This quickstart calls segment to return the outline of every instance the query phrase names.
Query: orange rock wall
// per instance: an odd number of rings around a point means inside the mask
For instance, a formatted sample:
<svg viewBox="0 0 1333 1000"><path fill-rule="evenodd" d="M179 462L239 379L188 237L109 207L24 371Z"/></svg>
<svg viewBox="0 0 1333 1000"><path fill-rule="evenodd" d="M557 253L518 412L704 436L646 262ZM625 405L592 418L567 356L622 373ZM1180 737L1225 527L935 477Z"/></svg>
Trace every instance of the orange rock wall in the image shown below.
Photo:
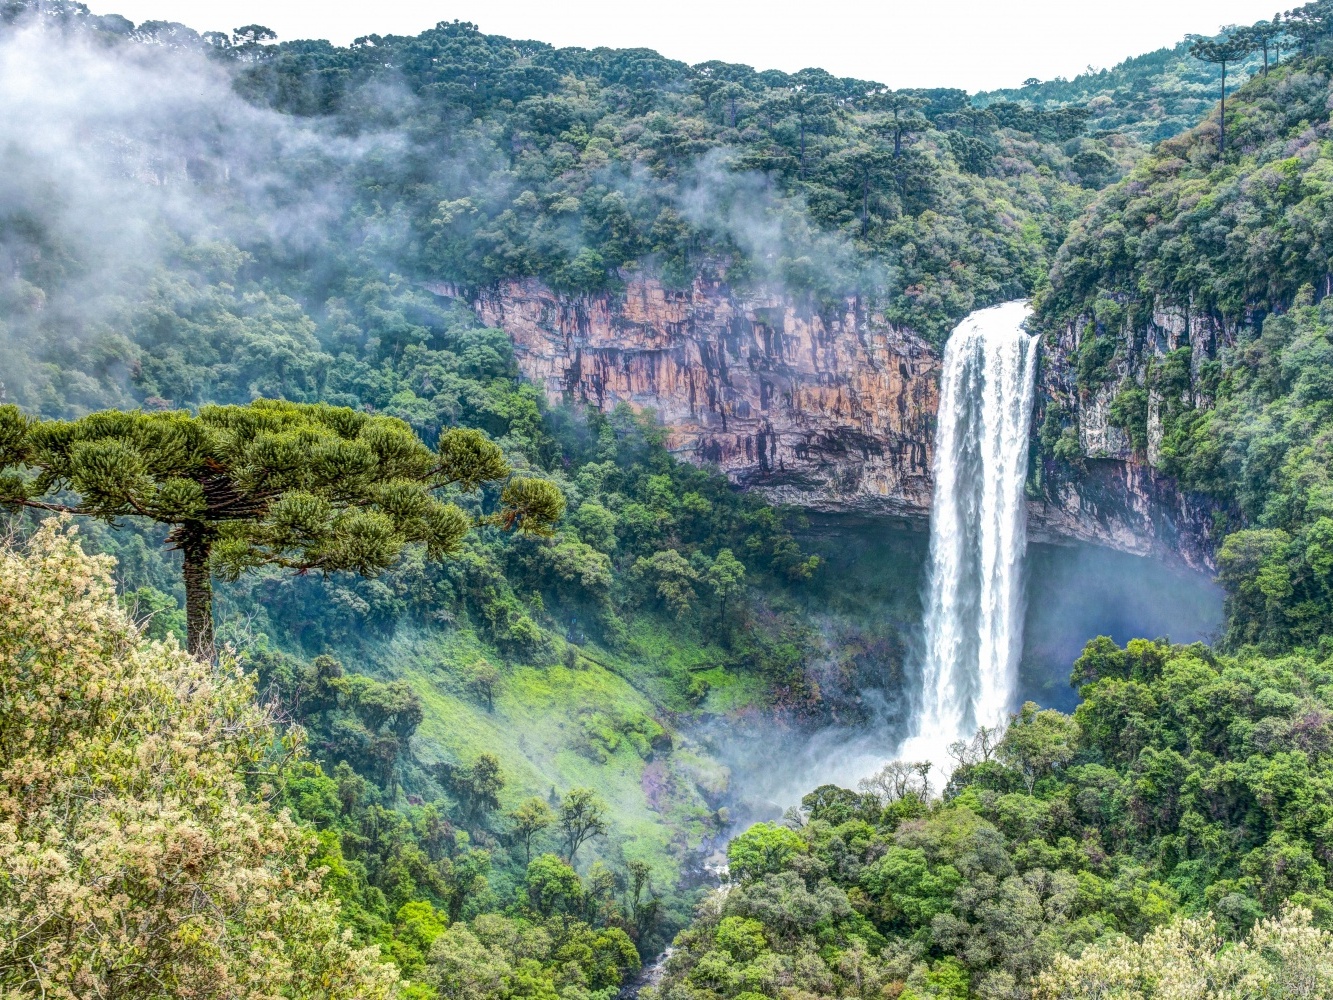
<svg viewBox="0 0 1333 1000"><path fill-rule="evenodd" d="M835 310L823 311L776 296L737 296L722 284L698 278L689 290L669 290L654 278L636 275L622 294L563 298L534 280L507 282L473 301L481 320L510 333L523 375L544 388L551 400L571 400L609 409L622 402L655 410L669 431L669 447L681 457L717 465L736 481L782 501L818 508L861 508L916 515L929 511L931 446L937 401L939 360L928 344L910 332L898 330L851 298Z"/></svg>

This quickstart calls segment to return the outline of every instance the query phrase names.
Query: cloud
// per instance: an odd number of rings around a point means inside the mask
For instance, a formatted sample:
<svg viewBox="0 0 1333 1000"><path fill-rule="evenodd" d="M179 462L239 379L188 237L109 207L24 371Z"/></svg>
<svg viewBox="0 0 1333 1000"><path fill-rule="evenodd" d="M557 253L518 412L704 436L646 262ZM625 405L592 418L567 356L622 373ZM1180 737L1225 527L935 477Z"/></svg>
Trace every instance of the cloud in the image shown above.
<svg viewBox="0 0 1333 1000"><path fill-rule="evenodd" d="M881 263L867 263L861 260L850 238L836 230L821 230L812 221L802 198L782 193L773 178L756 170L737 169L734 150L711 150L692 164L681 179L678 201L680 214L688 223L717 242L729 242L745 254L757 280L766 285L800 291L809 290L828 299L855 291L878 295L884 294L893 281L892 271Z"/></svg>
<svg viewBox="0 0 1333 1000"><path fill-rule="evenodd" d="M29 24L0 28L0 192L0 301L4 306L6 378L13 386L24 376L11 368L37 356L55 359L61 346L102 332L141 291L145 282L184 246L215 240L268 256L291 256L316 248L347 229L352 168L372 157L399 158L407 140L394 128L353 136L335 133L328 122L298 118L251 105L233 90L231 69L196 49L108 41L96 33Z"/></svg>

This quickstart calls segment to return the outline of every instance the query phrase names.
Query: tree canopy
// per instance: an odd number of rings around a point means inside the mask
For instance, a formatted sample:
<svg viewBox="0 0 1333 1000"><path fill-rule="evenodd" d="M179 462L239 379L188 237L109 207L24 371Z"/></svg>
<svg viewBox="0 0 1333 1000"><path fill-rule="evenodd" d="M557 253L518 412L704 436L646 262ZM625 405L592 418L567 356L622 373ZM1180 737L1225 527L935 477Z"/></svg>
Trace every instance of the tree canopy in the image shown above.
<svg viewBox="0 0 1333 1000"><path fill-rule="evenodd" d="M22 548L0 548L0 740L4 761L0 790L0 985L14 997L134 996L396 998L398 971L378 960L378 948L355 948L344 935L337 903L322 886L323 872L312 860L316 842L312 832L269 804L287 759L299 749L255 703L253 685L229 659L216 668L187 654L173 642L146 641L117 603L108 558L84 555L72 528L53 518Z"/></svg>
<svg viewBox="0 0 1333 1000"><path fill-rule="evenodd" d="M433 453L402 420L329 405L260 400L244 406L204 406L198 414L103 411L72 421L33 421L12 405L0 407L0 503L88 515L107 520L136 516L170 526L167 543L182 552L190 649L197 654L212 656L211 572L233 579L257 566L274 565L302 572L378 574L392 566L408 543L423 543L432 559L454 554L473 521L457 504L437 498L437 491L452 488L469 493L510 473L500 450L478 430L446 429ZM505 484L495 522L530 533L546 533L564 511L558 487L542 481L517 479Z"/></svg>

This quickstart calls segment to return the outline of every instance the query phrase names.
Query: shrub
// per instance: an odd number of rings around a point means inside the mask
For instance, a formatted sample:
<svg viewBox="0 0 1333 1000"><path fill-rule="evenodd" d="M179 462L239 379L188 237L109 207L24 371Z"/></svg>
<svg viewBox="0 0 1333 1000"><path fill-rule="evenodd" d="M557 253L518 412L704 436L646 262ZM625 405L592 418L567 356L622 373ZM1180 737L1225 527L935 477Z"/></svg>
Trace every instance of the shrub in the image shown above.
<svg viewBox="0 0 1333 1000"><path fill-rule="evenodd" d="M270 718L254 705L252 684L229 658L216 667L186 654L174 639L147 641L115 600L110 558L84 556L71 529L52 519L22 548L0 549L0 871L0 990L6 997L389 997L397 994L397 973L377 961L377 949L355 950L337 927L338 905L322 890L320 873L308 864L317 842L309 831L265 804L278 761L297 748L280 740Z"/></svg>

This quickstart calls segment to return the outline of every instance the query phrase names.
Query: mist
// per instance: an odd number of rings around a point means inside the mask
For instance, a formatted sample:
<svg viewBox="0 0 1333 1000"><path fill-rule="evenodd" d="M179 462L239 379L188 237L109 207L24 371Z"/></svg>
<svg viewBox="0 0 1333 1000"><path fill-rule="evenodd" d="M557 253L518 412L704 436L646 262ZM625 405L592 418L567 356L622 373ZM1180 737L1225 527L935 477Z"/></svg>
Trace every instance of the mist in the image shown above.
<svg viewBox="0 0 1333 1000"><path fill-rule="evenodd" d="M337 134L324 122L299 119L253 106L233 91L231 73L196 49L137 43L109 43L97 34L28 24L0 29L0 179L0 302L5 306L0 345L5 397L39 410L44 402L34 368L98 346L117 359L102 366L82 395L85 406L127 405L132 351L124 342L130 314L152 279L170 264L183 274L198 270L194 252L219 245L242 252L241 265L307 254L347 234L351 168L373 156L394 157L404 149L404 138L392 130L358 137Z"/></svg>
<svg viewBox="0 0 1333 1000"><path fill-rule="evenodd" d="M782 195L772 178L756 171L737 169L732 152L714 149L698 159L685 174L675 203L683 218L721 245L731 245L740 251L753 273L747 276L771 291L791 295L788 286L794 283L830 299L856 291L885 295L897 276L882 260L868 265L858 261L853 243L844 232L821 230L812 223L801 198Z"/></svg>
<svg viewBox="0 0 1333 1000"><path fill-rule="evenodd" d="M368 195L377 177L408 172L430 198L474 198L473 214L509 207L522 185L491 138L442 125L422 136L403 123L417 101L389 75L364 85L346 100L357 110L358 131L337 117L299 117L256 106L236 92L234 66L211 59L199 47L132 41L30 24L0 28L0 263L0 398L52 417L141 402L134 384L136 315L152 283L168 270L189 282L274 281L277 270L300 275L301 287L283 286L319 319L333 248L359 254L386 275L403 266L409 223ZM811 733L751 719L732 732L699 734L732 765L734 799L756 815L793 805L804 792L827 780L850 786L888 759L904 734L912 644L918 641L925 534L880 522L854 525L829 519L812 540L838 593L813 591L833 646L841 628L865 632L859 720ZM1029 548L1027 632L1019 695L1067 710L1074 702L1067 671L1085 640L1094 635L1208 638L1221 619L1221 596L1209 581L1104 550L1033 545ZM605 169L598 181L633 200L665 202L717 244L731 245L751 260L755 279L778 289L795 273L803 287L838 293L893 284L895 274L858 265L848 236L813 226L800 200L782 194L772 177L736 168L728 153L713 151L683 169L678 180L657 181L628 169ZM208 272L210 254L234 262L222 278ZM572 224L562 235L572 253L583 245Z"/></svg>
<svg viewBox="0 0 1333 1000"><path fill-rule="evenodd" d="M139 336L140 312L158 278L242 289L247 280L292 297L317 325L349 257L357 268L419 281L438 277L466 285L482 276L451 273L447 253L438 274L421 274L421 242L432 237L433 216L457 219L456 245L469 248L478 228L515 209L524 217L529 189L496 138L428 109L387 70L344 96L341 113L303 117L255 105L236 91L244 62L217 59L182 26L160 34L49 25L30 19L0 30L0 206L0 399L49 416L72 416L103 407L140 405L146 394L134 384L137 359L154 343ZM886 289L892 275L858 262L849 238L814 225L800 199L784 195L772 177L736 165L725 152L713 151L682 167L678 179L652 178L636 165L610 164L593 178L595 186L625 198L636 218L651 220L668 208L717 247L733 248L746 263L734 275L776 293L802 286L831 301L859 289ZM544 209L535 225L574 258L587 246L577 216ZM413 204L381 201L377 190L409 191ZM325 330L319 346L336 355ZM434 206L456 203L453 217Z"/></svg>
<svg viewBox="0 0 1333 1000"><path fill-rule="evenodd" d="M1218 641L1223 620L1223 591L1206 575L1158 561L1089 545L1030 544L1027 565L1029 596L1025 621L1025 637L1018 689L1019 702L1030 700L1069 713L1078 703L1077 693L1069 684L1070 668L1088 639L1106 634L1122 645L1133 638L1165 639L1182 644Z"/></svg>
<svg viewBox="0 0 1333 1000"><path fill-rule="evenodd" d="M908 646L901 663L883 663L880 685L861 689L865 716L853 723L828 725L816 730L754 718L725 732L714 729L698 735L732 770L731 807L740 823L776 818L824 782L851 788L896 756L900 742L909 734L913 657L920 657L921 592L927 553L927 533L916 526L895 520L826 516L812 519L812 531L803 541L827 560L821 573L838 581L838 590L853 596L833 607L831 616L905 630ZM1209 576L1159 561L1086 544L1069 544L1029 543L1025 572L1027 599L1024 640L1017 690L1017 704L1030 700L1068 713L1078 704L1077 692L1068 684L1072 665L1088 639L1107 634L1122 645L1132 638L1167 638L1176 643L1214 640L1223 620L1222 591ZM940 792L940 775L933 775L932 790Z"/></svg>

